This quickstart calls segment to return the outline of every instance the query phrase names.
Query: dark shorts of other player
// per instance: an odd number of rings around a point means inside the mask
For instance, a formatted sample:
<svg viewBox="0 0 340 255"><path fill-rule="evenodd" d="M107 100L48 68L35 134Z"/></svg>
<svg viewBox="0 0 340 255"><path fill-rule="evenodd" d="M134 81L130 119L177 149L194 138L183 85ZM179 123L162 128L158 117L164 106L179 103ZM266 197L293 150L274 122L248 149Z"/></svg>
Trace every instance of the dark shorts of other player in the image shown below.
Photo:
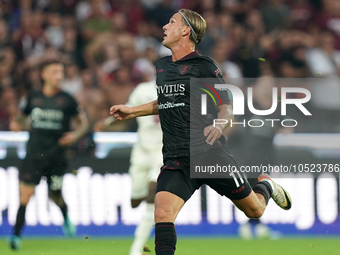
<svg viewBox="0 0 340 255"><path fill-rule="evenodd" d="M19 180L27 184L32 185L38 185L42 177L44 176L46 177L49 188L53 190L57 190L61 189L62 183L62 178L65 173L67 166L67 160L63 157L58 157L46 159L41 159L34 157L27 156L22 162L21 166L19 169Z"/></svg>
<svg viewBox="0 0 340 255"><path fill-rule="evenodd" d="M168 159L164 161L164 165L161 169L161 172L158 178L156 192L166 191L176 195L186 201L190 198L192 194L204 184L207 185L213 189L219 194L227 197L232 200L239 200L245 198L251 193L252 189L245 175L240 172L233 177L223 178L190 178L190 157L185 158L173 159ZM227 148L225 144L223 150L217 150L209 155L213 154L218 161L218 165L231 165L239 169L239 167ZM204 157L205 153L200 154L194 156L198 159ZM191 162L194 160L191 157Z"/></svg>

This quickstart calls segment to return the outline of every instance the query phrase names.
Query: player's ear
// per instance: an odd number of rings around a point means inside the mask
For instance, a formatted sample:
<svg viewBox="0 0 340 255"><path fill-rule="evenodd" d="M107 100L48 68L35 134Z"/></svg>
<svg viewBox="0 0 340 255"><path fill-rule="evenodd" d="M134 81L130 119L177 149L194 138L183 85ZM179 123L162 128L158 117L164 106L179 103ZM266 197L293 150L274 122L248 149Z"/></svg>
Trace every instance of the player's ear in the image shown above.
<svg viewBox="0 0 340 255"><path fill-rule="evenodd" d="M188 26L184 26L182 31L182 35L185 36L190 34L190 28Z"/></svg>

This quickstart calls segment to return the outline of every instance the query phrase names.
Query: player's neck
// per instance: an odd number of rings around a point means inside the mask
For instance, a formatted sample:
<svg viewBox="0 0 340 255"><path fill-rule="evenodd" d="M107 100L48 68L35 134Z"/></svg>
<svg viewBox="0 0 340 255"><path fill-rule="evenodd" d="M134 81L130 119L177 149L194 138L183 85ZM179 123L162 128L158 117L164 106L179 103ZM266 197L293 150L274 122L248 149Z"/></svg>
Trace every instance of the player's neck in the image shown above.
<svg viewBox="0 0 340 255"><path fill-rule="evenodd" d="M60 88L57 88L49 85L45 83L43 87L42 86L42 91L45 96L48 97L52 97L57 94L60 90Z"/></svg>
<svg viewBox="0 0 340 255"><path fill-rule="evenodd" d="M191 44L179 44L171 48L172 54L172 61L174 62L181 59L191 53L195 51L195 46Z"/></svg>

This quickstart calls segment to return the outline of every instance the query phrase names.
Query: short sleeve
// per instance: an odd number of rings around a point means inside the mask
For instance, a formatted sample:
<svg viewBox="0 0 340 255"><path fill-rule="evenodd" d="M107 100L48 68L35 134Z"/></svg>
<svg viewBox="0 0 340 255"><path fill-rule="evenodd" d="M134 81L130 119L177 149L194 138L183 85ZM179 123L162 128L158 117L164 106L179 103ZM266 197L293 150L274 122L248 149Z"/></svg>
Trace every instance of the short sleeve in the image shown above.
<svg viewBox="0 0 340 255"><path fill-rule="evenodd" d="M210 86L211 90L218 95L217 105L226 104L230 104L230 98L229 98L227 90L220 90L214 89L214 85L218 83L219 84L225 84L225 82L223 78L222 72L219 66L212 60L206 60L204 64L202 65L201 69L201 73L202 73L204 78L214 78L212 79L207 79L211 82L206 86Z"/></svg>

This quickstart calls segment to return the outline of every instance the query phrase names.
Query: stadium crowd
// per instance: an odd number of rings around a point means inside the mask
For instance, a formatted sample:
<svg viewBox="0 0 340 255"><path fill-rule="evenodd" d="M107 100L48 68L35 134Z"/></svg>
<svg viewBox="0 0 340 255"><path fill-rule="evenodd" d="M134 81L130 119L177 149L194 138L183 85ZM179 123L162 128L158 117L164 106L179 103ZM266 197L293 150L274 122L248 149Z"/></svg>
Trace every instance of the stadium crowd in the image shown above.
<svg viewBox="0 0 340 255"><path fill-rule="evenodd" d="M182 8L192 9L200 13L206 19L208 26L207 33L197 48L200 53L211 56L220 66L225 78L253 78L264 77L287 78L330 78L321 86L314 86L312 93L312 108L327 121L333 121L335 125L302 125L294 132L315 132L315 127L320 132L339 132L340 92L340 84L338 80L340 73L340 0L209 0L22 0L18 1L0 0L0 130L8 130L9 118L25 105L25 98L30 90L40 89L42 85L39 69L40 64L49 60L57 59L65 63L66 69L62 88L74 96L86 111L92 128L97 121L108 117L110 105L126 103L130 94L138 83L153 79L154 62L160 57L171 54L161 43L163 36L162 26L167 23L171 16ZM117 126L117 131L135 131L135 124L131 123ZM80 151L86 151L89 141L85 140L78 146ZM303 119L298 113L295 118ZM287 82L284 86L293 86ZM245 81L243 88L248 85ZM297 93L294 97L302 96Z"/></svg>

